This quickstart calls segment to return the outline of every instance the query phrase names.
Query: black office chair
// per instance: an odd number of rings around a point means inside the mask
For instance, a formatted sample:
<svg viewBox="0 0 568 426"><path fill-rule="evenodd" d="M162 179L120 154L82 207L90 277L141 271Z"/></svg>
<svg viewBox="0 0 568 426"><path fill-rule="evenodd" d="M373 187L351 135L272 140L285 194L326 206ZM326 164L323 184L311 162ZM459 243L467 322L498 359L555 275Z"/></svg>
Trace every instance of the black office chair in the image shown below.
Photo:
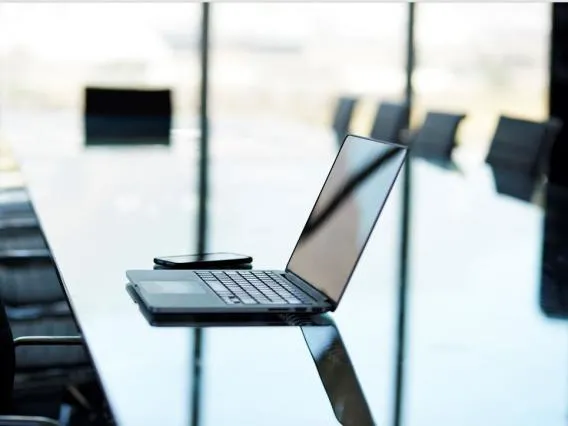
<svg viewBox="0 0 568 426"><path fill-rule="evenodd" d="M39 230L39 225L31 204L28 194L24 186L8 186L0 188L0 232L6 229L20 229L22 228ZM0 248L5 247L6 237L0 235ZM3 178L3 172L0 170L0 182Z"/></svg>
<svg viewBox="0 0 568 426"><path fill-rule="evenodd" d="M24 223L29 227L37 227L39 226L32 206L26 191L22 188L14 189L0 191L0 228L16 227L21 226L20 223Z"/></svg>
<svg viewBox="0 0 568 426"><path fill-rule="evenodd" d="M35 230L37 234L40 228L39 227L39 223L35 214L31 209L29 213L25 212L21 214L8 214L4 215L0 212L0 232L7 232L21 230ZM0 243L0 247L6 246L2 243ZM0 210L2 209L0 206Z"/></svg>
<svg viewBox="0 0 568 426"><path fill-rule="evenodd" d="M337 143L341 144L346 135L349 133L350 125L356 105L357 105L358 99L353 97L340 97L337 102L333 120L332 127L336 137Z"/></svg>
<svg viewBox="0 0 568 426"><path fill-rule="evenodd" d="M22 188L21 190L8 190L0 195L0 297L11 306L10 313L14 313L14 308L25 307L26 312L54 312L52 304L63 305L68 314L68 306L64 303L65 299L53 262L26 191ZM39 309L29 309L34 305ZM59 305L56 310L62 310Z"/></svg>
<svg viewBox="0 0 568 426"><path fill-rule="evenodd" d="M23 250L34 250L34 254L38 250L43 249L47 254L47 247L39 226L34 223L34 219L20 218L7 219L0 224L0 264L10 257L11 253L17 254L22 258L24 254Z"/></svg>
<svg viewBox="0 0 568 426"><path fill-rule="evenodd" d="M382 102L378 105L370 135L371 138L390 142L399 143L401 142L401 133L407 125L409 110L407 104L403 103Z"/></svg>
<svg viewBox="0 0 568 426"><path fill-rule="evenodd" d="M529 175L534 176L541 172L542 163L546 157L550 140L553 140L554 124L549 126L546 122L536 122L528 120L514 118L502 115L500 116L485 162L492 166L508 169Z"/></svg>
<svg viewBox="0 0 568 426"><path fill-rule="evenodd" d="M4 314L10 322L14 337L77 335L78 330L63 291L52 260L43 250L37 250L35 257L31 250L24 250L22 257L18 256L18 251L0 258L0 300L6 303ZM48 395L62 395L66 389L86 386L93 378L92 368L86 352L81 347L63 351L59 348L30 348L18 356L16 389L19 401L28 401L30 393L42 392ZM57 406L56 402L51 401L50 407Z"/></svg>
<svg viewBox="0 0 568 426"><path fill-rule="evenodd" d="M12 413L40 415L51 418L59 418L62 405L70 409L74 417L93 407L100 407L100 398L91 391L96 386L96 375L84 348L80 344L70 347L58 344L61 336L76 336L78 332L73 318L69 316L65 318L44 318L33 320L9 321L16 342L15 371L12 393L13 409ZM56 344L36 345L36 336L48 338L47 342L55 340ZM21 338L31 339L35 343L23 348L19 342Z"/></svg>
<svg viewBox="0 0 568 426"><path fill-rule="evenodd" d="M19 213L13 210L23 210L26 214L30 213L29 199L26 191L24 187L18 185L14 186L9 183L7 185L3 178L5 174L12 176L15 174L19 176L19 170L15 166L10 166L8 169L0 168L0 181L2 184L0 187L0 222L3 220L2 216L8 209L10 213ZM0 156L0 160L9 162L15 164L15 160L10 152L6 152L6 150L2 150Z"/></svg>
<svg viewBox="0 0 568 426"><path fill-rule="evenodd" d="M11 310L10 317L18 318L34 316L40 316L44 313L55 314L68 314L69 310L55 266L51 259L35 259L29 255L30 251L26 251L26 257L20 259L15 256L2 259L4 263L0 263L0 296Z"/></svg>
<svg viewBox="0 0 568 426"><path fill-rule="evenodd" d="M22 337L14 339L12 333L2 302L0 300L0 426L50 426L59 425L56 421L42 417L30 417L9 415L12 411L12 398L14 381L16 369L16 348L24 346L51 346L58 345L71 346L82 345L84 340L79 336L74 336L44 337L40 336L32 337Z"/></svg>
<svg viewBox="0 0 568 426"><path fill-rule="evenodd" d="M27 192L26 188L21 186L9 186L0 188L0 250L15 248L45 248L39 227L39 224ZM0 182L3 177L3 172L0 170ZM32 245L24 245L28 243Z"/></svg>
<svg viewBox="0 0 568 426"><path fill-rule="evenodd" d="M9 306L9 316L16 318L28 318L32 316L40 316L46 313L53 315L56 311L69 316L69 308L64 295L52 260L31 204L27 198L27 194L23 191L7 191L8 195L2 193L0 205L0 296Z"/></svg>
<svg viewBox="0 0 568 426"><path fill-rule="evenodd" d="M40 229L32 225L28 227L23 224L19 227L10 226L3 229L0 225L0 297L12 308L24 307L35 306L40 307L48 312L53 312L53 304L59 304L63 302L64 307L63 311L68 312L68 306L65 302L65 298L59 278L52 258Z"/></svg>
<svg viewBox="0 0 568 426"><path fill-rule="evenodd" d="M88 87L85 89L84 110L85 138L86 145L169 145L172 122L172 95L170 89L135 89L113 88Z"/></svg>
<svg viewBox="0 0 568 426"><path fill-rule="evenodd" d="M422 126L413 134L410 137L409 143L411 147L411 154L430 159L451 162L451 158L453 150L457 144L456 137L459 126L462 121L465 117L465 114L458 114L442 112L428 112Z"/></svg>
<svg viewBox="0 0 568 426"><path fill-rule="evenodd" d="M78 330L63 292L62 287L51 259L46 259L40 252L33 258L28 251L25 258L11 257L7 264L0 266L0 299L4 305L4 311L11 326L14 337L33 336L37 335L46 336L77 335ZM85 370L90 371L90 363L84 350L77 348L63 352L56 348L51 348L39 350L32 348L18 358L18 372L25 376L30 371L34 372L40 369L70 367L82 377ZM46 381L40 376L34 376L41 383L48 387L59 386L55 376L51 373ZM64 371L62 376L69 376L69 371ZM29 384L29 380L24 381Z"/></svg>
<svg viewBox="0 0 568 426"><path fill-rule="evenodd" d="M491 166L491 170L494 180L496 191L500 194L506 195L527 202L532 202L539 188L539 181L534 176L523 173L520 173L510 169Z"/></svg>

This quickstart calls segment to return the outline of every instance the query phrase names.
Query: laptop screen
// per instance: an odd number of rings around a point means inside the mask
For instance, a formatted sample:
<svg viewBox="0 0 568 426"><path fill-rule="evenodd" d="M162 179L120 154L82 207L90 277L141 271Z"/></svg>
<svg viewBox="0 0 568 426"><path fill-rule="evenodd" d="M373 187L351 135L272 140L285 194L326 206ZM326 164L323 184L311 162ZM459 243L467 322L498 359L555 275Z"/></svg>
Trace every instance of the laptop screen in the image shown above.
<svg viewBox="0 0 568 426"><path fill-rule="evenodd" d="M338 302L345 288L371 233L406 156L407 149L403 147L352 136L347 136L339 152L289 261L286 270L292 272L336 302Z"/></svg>

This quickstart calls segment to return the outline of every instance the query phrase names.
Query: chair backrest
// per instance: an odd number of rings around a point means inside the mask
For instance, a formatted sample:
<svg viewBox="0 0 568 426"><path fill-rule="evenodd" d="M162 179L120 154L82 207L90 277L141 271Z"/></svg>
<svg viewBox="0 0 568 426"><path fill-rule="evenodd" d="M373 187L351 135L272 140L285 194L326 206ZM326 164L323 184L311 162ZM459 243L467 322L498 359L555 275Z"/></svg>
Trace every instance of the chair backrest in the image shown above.
<svg viewBox="0 0 568 426"><path fill-rule="evenodd" d="M441 112L428 112L422 125L410 140L412 153L416 155L435 159L450 160L452 152L457 143L456 138L457 131L461 122L465 118L465 114L460 114Z"/></svg>
<svg viewBox="0 0 568 426"><path fill-rule="evenodd" d="M84 108L86 145L126 145L153 144L168 145L170 141L170 132L172 120L172 110L171 89L130 89L87 87L85 91Z"/></svg>
<svg viewBox="0 0 568 426"><path fill-rule="evenodd" d="M383 140L389 142L399 143L401 131L404 129L407 124L409 109L407 104L403 103L381 102L377 108L372 128L371 127L370 137L374 139Z"/></svg>
<svg viewBox="0 0 568 426"><path fill-rule="evenodd" d="M7 305L11 307L19 307L33 305L39 308L41 306L64 301L65 297L56 269L51 260L34 259L32 258L26 261L20 260L19 264L15 262L12 264L7 264L0 266L0 296Z"/></svg>
<svg viewBox="0 0 568 426"><path fill-rule="evenodd" d="M547 139L549 132L546 123L514 118L502 115L500 116L485 162L491 165L502 168L506 168L528 174L534 174L538 172L539 164L542 160L544 147L547 143Z"/></svg>
<svg viewBox="0 0 568 426"><path fill-rule="evenodd" d="M340 97L337 102L332 125L333 131L335 132L338 143L342 142L344 138L349 132L351 120L357 103L357 98L351 97Z"/></svg>

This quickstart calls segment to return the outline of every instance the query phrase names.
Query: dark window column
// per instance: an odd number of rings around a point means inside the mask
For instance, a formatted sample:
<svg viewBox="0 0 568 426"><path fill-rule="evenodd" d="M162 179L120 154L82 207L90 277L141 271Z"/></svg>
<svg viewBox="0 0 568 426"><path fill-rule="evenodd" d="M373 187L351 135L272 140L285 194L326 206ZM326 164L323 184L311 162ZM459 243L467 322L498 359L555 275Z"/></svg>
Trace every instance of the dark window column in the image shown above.
<svg viewBox="0 0 568 426"><path fill-rule="evenodd" d="M549 107L550 115L558 118L563 121L564 125L552 149L549 178L551 182L559 184L568 185L568 4L564 3L553 3L552 8L552 24L550 45L551 51L550 76L550 94Z"/></svg>

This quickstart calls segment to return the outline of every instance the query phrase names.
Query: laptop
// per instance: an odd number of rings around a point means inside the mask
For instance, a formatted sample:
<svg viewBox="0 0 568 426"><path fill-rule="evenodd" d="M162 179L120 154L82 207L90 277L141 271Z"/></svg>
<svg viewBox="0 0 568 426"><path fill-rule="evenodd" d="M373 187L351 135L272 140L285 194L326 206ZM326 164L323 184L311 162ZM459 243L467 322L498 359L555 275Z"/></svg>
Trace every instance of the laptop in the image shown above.
<svg viewBox="0 0 568 426"><path fill-rule="evenodd" d="M288 262L284 270L131 270L127 271L129 293L135 293L137 303L143 303L145 309L154 314L286 313L321 313L335 310L341 299L394 184L408 153L407 146L351 135L347 135L344 140Z"/></svg>

